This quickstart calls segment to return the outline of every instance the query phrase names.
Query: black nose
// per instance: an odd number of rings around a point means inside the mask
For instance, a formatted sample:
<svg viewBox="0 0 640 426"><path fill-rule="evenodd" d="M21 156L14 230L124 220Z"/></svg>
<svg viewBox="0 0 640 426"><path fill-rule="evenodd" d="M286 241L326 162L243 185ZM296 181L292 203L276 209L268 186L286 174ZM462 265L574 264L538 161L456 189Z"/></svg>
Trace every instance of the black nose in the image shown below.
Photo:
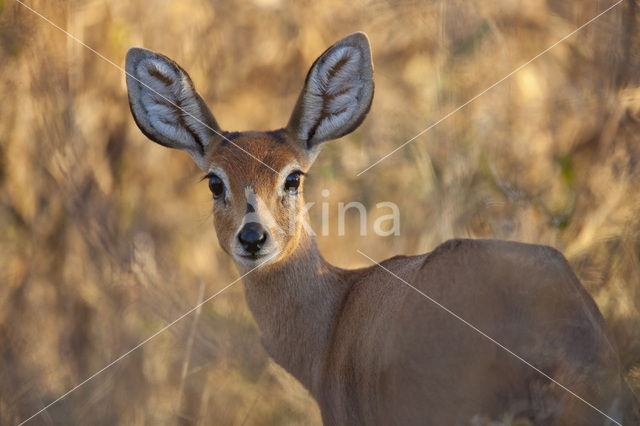
<svg viewBox="0 0 640 426"><path fill-rule="evenodd" d="M259 251L267 239L267 233L260 223L254 222L249 222L243 226L238 235L239 240L245 250L253 255Z"/></svg>

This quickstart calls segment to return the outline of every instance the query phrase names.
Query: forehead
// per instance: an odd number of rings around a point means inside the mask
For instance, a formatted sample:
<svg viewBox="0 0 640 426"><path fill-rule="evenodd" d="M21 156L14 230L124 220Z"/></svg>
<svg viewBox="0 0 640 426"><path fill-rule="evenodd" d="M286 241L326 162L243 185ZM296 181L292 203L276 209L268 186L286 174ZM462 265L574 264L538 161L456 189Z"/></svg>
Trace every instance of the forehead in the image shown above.
<svg viewBox="0 0 640 426"><path fill-rule="evenodd" d="M230 178L245 180L265 179L265 177L278 176L274 171L280 172L289 165L296 163L302 167L304 158L299 149L290 143L284 129L275 131L263 132L241 132L225 134L225 138L214 146L209 155L209 161L210 167L217 167L225 171Z"/></svg>

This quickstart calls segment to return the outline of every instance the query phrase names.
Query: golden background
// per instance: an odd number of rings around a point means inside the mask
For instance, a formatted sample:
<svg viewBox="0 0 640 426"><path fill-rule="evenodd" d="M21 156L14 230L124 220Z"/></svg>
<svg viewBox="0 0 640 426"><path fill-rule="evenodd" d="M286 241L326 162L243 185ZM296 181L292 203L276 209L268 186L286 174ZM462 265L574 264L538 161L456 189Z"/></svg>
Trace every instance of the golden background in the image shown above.
<svg viewBox="0 0 640 426"><path fill-rule="evenodd" d="M616 338L625 375L635 391L640 391L640 75L640 28L636 24L634 3L628 0L514 74L360 177L355 174L484 90L614 3L610 1L559 0L287 2L283 0L223 1L35 1L26 3L121 67L128 47L141 46L163 53L184 66L224 130L275 129L285 125L310 65L329 45L355 30L365 31L371 40L377 89L370 114L359 131L325 146L305 184L306 200L318 203L311 210L313 227L320 230L321 203L329 203L329 235L317 238L326 259L343 267L368 265L356 248L377 259L428 251L450 237L491 237L552 245L563 251L610 324ZM238 277L230 258L219 248L212 225L210 192L187 155L149 142L136 127L129 111L123 73L13 0L0 0L0 423L16 425ZM238 283L33 419L31 424L153 425L174 424L255 425L320 424L319 411L304 388L266 357ZM371 232L379 201L394 201L401 210L401 236L383 238ZM355 210L349 216L346 236L337 235L337 203L360 200L369 210L369 236L360 237Z"/></svg>

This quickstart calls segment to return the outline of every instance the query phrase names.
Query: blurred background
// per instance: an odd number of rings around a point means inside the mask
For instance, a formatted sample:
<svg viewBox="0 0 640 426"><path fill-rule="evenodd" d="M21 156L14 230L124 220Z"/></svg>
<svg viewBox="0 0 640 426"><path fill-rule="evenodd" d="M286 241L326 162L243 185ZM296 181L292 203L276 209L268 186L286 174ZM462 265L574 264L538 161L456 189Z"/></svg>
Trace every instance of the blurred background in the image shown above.
<svg viewBox="0 0 640 426"><path fill-rule="evenodd" d="M329 235L317 238L326 259L344 268L368 265L355 250L362 247L375 259L425 252L451 237L491 237L551 245L563 251L612 327L628 383L640 393L640 49L640 31L634 0L626 1L358 178L357 173L613 4L610 0L481 0L288 2L283 0L223 1L202 0L58 1L31 0L26 3L121 67L128 47L141 46L164 53L184 66L224 130L275 129L286 123L310 65L330 44L358 29L369 34L375 67L376 93L369 117L357 132L326 145L306 183L305 200L329 204ZM17 424L237 277L232 261L219 247L212 225L210 192L188 155L149 142L136 127L129 111L123 73L13 0L0 0L0 424ZM320 424L319 410L306 391L265 355L238 283L32 420L30 424L155 425L169 424L242 425ZM401 214L400 236L378 237L371 231L381 200L397 203ZM350 211L346 236L337 235L337 204L360 200L370 212L368 236L360 236L357 211ZM312 226L319 230L321 208L311 209Z"/></svg>

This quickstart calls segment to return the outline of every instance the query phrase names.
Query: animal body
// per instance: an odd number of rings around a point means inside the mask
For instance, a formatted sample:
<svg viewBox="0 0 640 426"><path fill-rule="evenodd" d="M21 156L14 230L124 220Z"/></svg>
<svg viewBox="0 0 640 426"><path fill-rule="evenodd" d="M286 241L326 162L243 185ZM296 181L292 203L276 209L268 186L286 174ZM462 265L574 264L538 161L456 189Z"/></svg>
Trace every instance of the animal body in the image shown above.
<svg viewBox="0 0 640 426"><path fill-rule="evenodd" d="M274 360L299 380L318 402L325 425L471 425L499 421L523 420L538 425L602 425L629 421L633 397L621 377L617 352L602 315L560 252L548 247L493 240L451 240L424 255L392 258L366 269L346 270L327 263L319 252L307 225L302 194L304 178L324 143L356 130L371 106L374 88L369 39L362 33L354 33L332 46L313 63L287 126L273 131L223 132L185 71L167 57L138 47L127 53L126 65L130 107L136 122L144 134L159 144L185 150L206 174L213 197L214 224L222 248L233 258L242 275L246 301L258 325L264 347Z"/></svg>

